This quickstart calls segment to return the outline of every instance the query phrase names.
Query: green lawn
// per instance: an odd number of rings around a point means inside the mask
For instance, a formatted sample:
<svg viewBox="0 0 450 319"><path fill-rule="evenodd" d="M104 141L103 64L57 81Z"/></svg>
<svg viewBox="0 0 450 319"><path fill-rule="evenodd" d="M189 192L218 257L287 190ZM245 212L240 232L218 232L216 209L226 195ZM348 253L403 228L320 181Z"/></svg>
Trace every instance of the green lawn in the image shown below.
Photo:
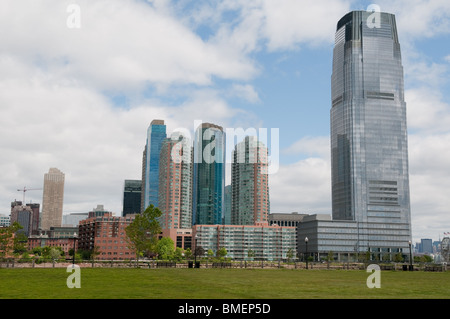
<svg viewBox="0 0 450 319"><path fill-rule="evenodd" d="M66 282L71 273L67 273L65 268L25 268L1 268L0 273L0 299L64 299L68 298L83 299L124 299L128 298L137 299L301 299L309 298L332 299L356 299L393 298L397 299L428 298L450 298L450 272L425 272L381 271L381 288L368 288L366 284L369 273L358 270L313 270L265 269L181 269L81 268L81 288L68 288Z"/></svg>

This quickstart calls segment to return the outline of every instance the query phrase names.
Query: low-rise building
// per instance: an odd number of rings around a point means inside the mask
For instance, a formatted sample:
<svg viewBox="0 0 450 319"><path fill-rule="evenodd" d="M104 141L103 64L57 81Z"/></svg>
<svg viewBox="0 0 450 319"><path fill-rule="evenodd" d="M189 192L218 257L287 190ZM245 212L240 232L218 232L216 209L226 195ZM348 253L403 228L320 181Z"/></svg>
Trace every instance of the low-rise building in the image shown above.
<svg viewBox="0 0 450 319"><path fill-rule="evenodd" d="M112 213L106 213L101 216L96 216L80 221L79 226L79 231L78 248L84 250L92 250L97 247L98 254L95 259L106 260L116 260L133 259L136 257L134 251L129 248L126 236L125 228L133 221L135 216L134 214L123 217L117 217L112 215Z"/></svg>
<svg viewBox="0 0 450 319"><path fill-rule="evenodd" d="M227 252L227 257L237 260L267 260L271 261L278 260L284 260L296 257L296 231L295 227L283 227L276 225L269 226L267 223L252 225L197 225L193 226L193 247L202 247L205 253L210 249L215 255L219 249L225 248Z"/></svg>

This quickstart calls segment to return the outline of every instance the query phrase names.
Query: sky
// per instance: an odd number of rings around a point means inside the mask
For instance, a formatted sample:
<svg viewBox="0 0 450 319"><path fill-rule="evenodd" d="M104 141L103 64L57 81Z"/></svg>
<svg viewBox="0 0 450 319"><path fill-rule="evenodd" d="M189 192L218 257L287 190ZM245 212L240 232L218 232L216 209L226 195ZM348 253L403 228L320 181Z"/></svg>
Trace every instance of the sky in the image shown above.
<svg viewBox="0 0 450 319"><path fill-rule="evenodd" d="M9 215L11 201L22 200L23 192L17 190L27 187L25 202L41 203L44 174L53 166L65 172L64 214L90 211L99 204L121 216L124 180L141 178L142 157L148 126L153 119L164 119L169 133L181 128L193 131L196 121L210 122L227 128L266 129L272 159L280 161L278 169L269 176L271 213L331 214L330 119L331 66L336 22L351 10L366 10L370 4L377 4L382 11L396 14L405 80L405 98L407 105L412 228L413 241L418 242L422 238L441 239L450 228L450 2L446 0L353 1L349 0L227 0L220 1L152 0L1 0L0 5L0 203L0 214ZM280 136L272 145L271 138L277 128Z"/></svg>

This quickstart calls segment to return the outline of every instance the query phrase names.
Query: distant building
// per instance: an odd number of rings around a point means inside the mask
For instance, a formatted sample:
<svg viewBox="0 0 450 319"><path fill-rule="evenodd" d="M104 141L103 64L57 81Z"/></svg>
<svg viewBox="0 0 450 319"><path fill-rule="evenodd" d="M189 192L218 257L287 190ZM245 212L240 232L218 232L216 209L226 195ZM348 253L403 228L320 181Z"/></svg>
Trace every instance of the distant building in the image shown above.
<svg viewBox="0 0 450 319"><path fill-rule="evenodd" d="M21 201L14 200L16 201L11 202L11 214L8 219L10 224L17 222L23 227L24 227L21 231L27 236L39 234L39 212L40 204L36 203L29 203L24 206Z"/></svg>
<svg viewBox="0 0 450 319"><path fill-rule="evenodd" d="M141 207L142 185L142 180L125 180L124 184L123 203L123 207L122 216L125 216L129 214L137 214L141 212Z"/></svg>
<svg viewBox="0 0 450 319"><path fill-rule="evenodd" d="M367 23L372 12L362 11L352 11L343 16L337 23L333 56L331 83L331 106L330 115L332 214L326 218L318 215L305 217L298 227L298 249L300 254L310 254L318 258L323 254L333 253L338 258L352 259L361 254L369 253L372 259L391 259L398 254L408 257L411 238L411 227L408 158L406 104L404 98L404 86L403 69L395 15L381 12L379 17L380 28L369 27Z"/></svg>
<svg viewBox="0 0 450 319"><path fill-rule="evenodd" d="M266 260L270 261L279 260L287 260L292 253L292 258L296 258L296 236L295 227L281 227L276 225L270 226L266 224L257 225L197 225L193 226L193 246L203 248L205 255L209 249L216 255L217 251L222 248L226 249L227 253L226 257L236 260Z"/></svg>
<svg viewBox="0 0 450 319"><path fill-rule="evenodd" d="M10 225L10 216L2 214L0 214L0 227L9 227Z"/></svg>
<svg viewBox="0 0 450 319"><path fill-rule="evenodd" d="M69 213L71 214L67 214L63 215L63 227L78 227L79 221L88 218L89 214L90 213Z"/></svg>
<svg viewBox="0 0 450 319"><path fill-rule="evenodd" d="M93 209L93 210L88 213L88 218L104 216L105 215L113 215L112 212L109 211L104 208L104 205L97 205L97 207Z"/></svg>
<svg viewBox="0 0 450 319"><path fill-rule="evenodd" d="M125 229L134 219L134 215L128 215L124 217L115 217L109 212L102 215L96 216L95 215L79 222L78 250L93 250L95 246L98 248L99 254L95 259L106 260L116 260L133 259L136 257L134 251L130 250L127 242Z"/></svg>
<svg viewBox="0 0 450 319"><path fill-rule="evenodd" d="M254 136L246 136L244 140L236 145L232 153L233 161L231 165L232 169L231 178L232 205L231 210L231 224L236 225L253 225L257 223L267 223L267 219L270 209L268 171L268 148Z"/></svg>
<svg viewBox="0 0 450 319"><path fill-rule="evenodd" d="M56 168L50 168L49 172L44 175L44 181L43 200L42 204L41 229L44 230L48 230L52 227L60 227L62 224L63 209L64 193L64 189L65 175L61 171Z"/></svg>
<svg viewBox="0 0 450 319"><path fill-rule="evenodd" d="M288 226L293 227L297 227L299 223L301 223L302 222L304 217L309 215L307 214L300 214L296 212L291 212L293 213L270 213L268 217L268 219L269 225Z"/></svg>
<svg viewBox="0 0 450 319"><path fill-rule="evenodd" d="M433 253L432 239L421 239L421 250L418 252L423 253Z"/></svg>
<svg viewBox="0 0 450 319"><path fill-rule="evenodd" d="M175 136L164 139L161 147L159 165L159 191L158 200L159 204L158 208L162 211L162 215L159 219L160 223L162 229L189 229L192 225L192 182L193 178L192 153L192 147L188 138L181 136Z"/></svg>
<svg viewBox="0 0 450 319"><path fill-rule="evenodd" d="M28 250L31 251L37 247L42 247L40 248L46 247L55 248L60 247L65 254L65 258L69 258L69 251L75 247L76 251L78 249L77 242L76 238L72 237L53 237L46 234L44 235L35 235L28 237Z"/></svg>
<svg viewBox="0 0 450 319"><path fill-rule="evenodd" d="M22 226L22 228L18 232L22 233L27 237L31 235L33 217L33 213L32 208L28 206L18 205L13 207L11 212L10 223L13 224L16 222Z"/></svg>
<svg viewBox="0 0 450 319"><path fill-rule="evenodd" d="M223 223L224 200L225 176L225 133L222 127L211 123L203 123L196 128L194 143L194 165L193 188L193 225L211 225Z"/></svg>
<svg viewBox="0 0 450 319"><path fill-rule="evenodd" d="M223 224L226 225L231 225L231 216L232 196L232 190L231 185L227 185L226 187L225 185L224 205L224 211Z"/></svg>
<svg viewBox="0 0 450 319"><path fill-rule="evenodd" d="M143 157L142 191L143 192L142 205L141 211L143 211L151 204L158 208L159 205L158 201L159 183L159 167L160 151L163 141L166 137L166 125L164 124L164 120L153 120L147 130L147 139Z"/></svg>

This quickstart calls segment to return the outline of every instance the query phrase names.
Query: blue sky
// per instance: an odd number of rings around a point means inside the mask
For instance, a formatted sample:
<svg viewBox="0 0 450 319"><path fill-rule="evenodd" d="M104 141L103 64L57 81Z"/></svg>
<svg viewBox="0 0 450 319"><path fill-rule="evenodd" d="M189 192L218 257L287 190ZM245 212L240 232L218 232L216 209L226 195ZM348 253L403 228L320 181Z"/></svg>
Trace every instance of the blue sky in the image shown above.
<svg viewBox="0 0 450 319"><path fill-rule="evenodd" d="M147 128L153 119L165 119L169 132L177 128L193 129L194 120L208 121L230 128L278 128L280 133L280 170L270 176L271 212L331 213L331 202L329 132L330 86L332 55L335 26L340 17L352 10L364 10L374 2L382 10L396 15L405 73L405 93L408 111L410 171L413 237L438 239L445 232L450 232L449 200L450 178L450 3L445 0L352 1L274 0L173 1L167 0L48 0L44 2L4 0L0 4L0 28L3 38L0 48L0 169L3 173L0 183L0 213L8 214L10 201L23 197L16 189L42 187L44 174L53 166L66 173L64 213L88 211L100 204L117 214L121 213L123 180L140 179L141 159ZM28 192L26 201L42 202L42 192ZM69 7L75 4L80 9L77 17ZM79 28L73 28L73 22L79 22Z"/></svg>

